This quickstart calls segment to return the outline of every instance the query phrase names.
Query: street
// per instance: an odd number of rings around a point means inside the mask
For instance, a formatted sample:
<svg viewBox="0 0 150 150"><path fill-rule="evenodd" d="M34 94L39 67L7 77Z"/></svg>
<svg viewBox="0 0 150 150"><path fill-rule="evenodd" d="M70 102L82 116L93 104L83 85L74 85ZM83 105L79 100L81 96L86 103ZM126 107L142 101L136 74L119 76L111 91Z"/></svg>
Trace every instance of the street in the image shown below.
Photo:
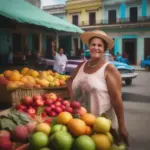
<svg viewBox="0 0 150 150"><path fill-rule="evenodd" d="M138 71L138 76L137 78L133 80L133 84L131 86L127 86L123 84L123 90L122 88L123 95L124 107L125 111L125 115L126 123L129 134L130 147L129 150L150 150L150 132L149 128L150 122L150 79L150 72L142 71Z"/></svg>

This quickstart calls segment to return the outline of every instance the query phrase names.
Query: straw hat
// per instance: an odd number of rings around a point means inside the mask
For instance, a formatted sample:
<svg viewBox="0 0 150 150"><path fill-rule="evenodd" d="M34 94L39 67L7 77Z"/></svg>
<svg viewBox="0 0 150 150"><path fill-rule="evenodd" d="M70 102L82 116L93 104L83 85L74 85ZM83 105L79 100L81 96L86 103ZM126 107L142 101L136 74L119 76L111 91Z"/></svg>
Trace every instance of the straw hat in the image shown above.
<svg viewBox="0 0 150 150"><path fill-rule="evenodd" d="M93 37L98 37L102 39L107 43L107 47L108 49L112 49L114 45L114 42L112 38L108 36L107 35L105 32L98 30L94 30L96 31L89 31L85 32L80 35L81 40L87 45L89 45L89 40Z"/></svg>

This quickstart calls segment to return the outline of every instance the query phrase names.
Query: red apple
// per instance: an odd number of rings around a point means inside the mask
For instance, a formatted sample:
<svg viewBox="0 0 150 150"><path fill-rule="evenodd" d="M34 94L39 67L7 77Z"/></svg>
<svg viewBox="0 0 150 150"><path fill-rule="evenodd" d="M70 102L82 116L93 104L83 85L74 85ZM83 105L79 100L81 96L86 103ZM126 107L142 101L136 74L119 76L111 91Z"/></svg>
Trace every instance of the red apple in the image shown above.
<svg viewBox="0 0 150 150"><path fill-rule="evenodd" d="M66 106L65 111L72 113L73 113L73 111L72 107L67 107Z"/></svg>
<svg viewBox="0 0 150 150"><path fill-rule="evenodd" d="M35 100L39 99L42 99L42 96L40 95L35 95L33 96L33 100L37 101Z"/></svg>
<svg viewBox="0 0 150 150"><path fill-rule="evenodd" d="M70 106L70 102L66 100L65 100L61 103L67 107L68 106Z"/></svg>
<svg viewBox="0 0 150 150"><path fill-rule="evenodd" d="M51 109L55 109L55 105L53 104L49 107L51 107Z"/></svg>
<svg viewBox="0 0 150 150"><path fill-rule="evenodd" d="M58 114L63 111L62 108L58 107L56 107L55 110Z"/></svg>
<svg viewBox="0 0 150 150"><path fill-rule="evenodd" d="M25 112L21 109L18 109L19 112Z"/></svg>
<svg viewBox="0 0 150 150"><path fill-rule="evenodd" d="M36 102L37 106L43 106L44 104L43 100L39 99L37 99Z"/></svg>
<svg viewBox="0 0 150 150"><path fill-rule="evenodd" d="M47 115L47 113L46 112L42 112L41 115L42 117L46 117Z"/></svg>
<svg viewBox="0 0 150 150"><path fill-rule="evenodd" d="M14 107L18 110L21 109L22 104L21 106L21 104L18 104Z"/></svg>
<svg viewBox="0 0 150 150"><path fill-rule="evenodd" d="M27 105L31 105L33 101L33 99L29 96L25 96L23 100L23 104Z"/></svg>
<svg viewBox="0 0 150 150"><path fill-rule="evenodd" d="M27 112L31 115L35 115L36 112L35 109L34 109L31 107L30 107Z"/></svg>
<svg viewBox="0 0 150 150"><path fill-rule="evenodd" d="M86 112L87 114L87 112L86 108L82 107L80 107L80 110L79 108L78 112L80 115L81 116L85 114Z"/></svg>
<svg viewBox="0 0 150 150"><path fill-rule="evenodd" d="M51 107L47 107L43 110L47 113L51 111Z"/></svg>
<svg viewBox="0 0 150 150"><path fill-rule="evenodd" d="M56 112L52 111L51 111L47 114L50 114L48 115L54 117L58 114Z"/></svg>
<svg viewBox="0 0 150 150"><path fill-rule="evenodd" d="M21 105L20 108L21 109L24 111L27 111L27 107L25 105Z"/></svg>
<svg viewBox="0 0 150 150"><path fill-rule="evenodd" d="M44 100L48 99L48 93L43 94L42 96Z"/></svg>
<svg viewBox="0 0 150 150"><path fill-rule="evenodd" d="M58 96L57 101L61 101L60 102L64 99L63 98L59 97Z"/></svg>
<svg viewBox="0 0 150 150"><path fill-rule="evenodd" d="M48 98L45 102L45 105L51 106L49 105L53 104L53 100L49 99Z"/></svg>
<svg viewBox="0 0 150 150"><path fill-rule="evenodd" d="M61 110L65 110L67 108L63 105L59 106L63 109Z"/></svg>
<svg viewBox="0 0 150 150"><path fill-rule="evenodd" d="M55 104L55 106L61 106L61 102L57 101Z"/></svg>
<svg viewBox="0 0 150 150"><path fill-rule="evenodd" d="M50 118L46 118L44 121L45 123L50 124L52 122L52 118L48 117Z"/></svg>
<svg viewBox="0 0 150 150"><path fill-rule="evenodd" d="M0 84L2 84L7 85L9 81L8 80L6 77L1 76L0 79Z"/></svg>
<svg viewBox="0 0 150 150"><path fill-rule="evenodd" d="M80 104L78 101L71 101L70 107L71 106L73 108L80 108L81 105Z"/></svg>

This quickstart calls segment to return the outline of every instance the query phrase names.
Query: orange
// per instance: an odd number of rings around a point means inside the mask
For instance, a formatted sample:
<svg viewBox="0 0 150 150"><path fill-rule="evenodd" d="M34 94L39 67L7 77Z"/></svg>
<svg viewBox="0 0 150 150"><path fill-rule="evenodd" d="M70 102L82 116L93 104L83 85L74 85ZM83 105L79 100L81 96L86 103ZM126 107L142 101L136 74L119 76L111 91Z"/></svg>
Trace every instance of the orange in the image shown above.
<svg viewBox="0 0 150 150"><path fill-rule="evenodd" d="M72 118L73 118L71 114L68 112L61 112L58 116L57 118L57 122L61 124L67 125Z"/></svg>
<svg viewBox="0 0 150 150"><path fill-rule="evenodd" d="M94 123L96 119L96 116L92 114L88 113L86 113L82 115L81 119L89 126L93 126Z"/></svg>
<svg viewBox="0 0 150 150"><path fill-rule="evenodd" d="M87 126L86 127L86 133L84 134L89 135L93 134L92 133L92 131L91 127Z"/></svg>
<svg viewBox="0 0 150 150"><path fill-rule="evenodd" d="M12 71L10 70L5 70L7 71L3 71L5 72L3 73L5 77L8 77L12 75Z"/></svg>
<svg viewBox="0 0 150 150"><path fill-rule="evenodd" d="M68 126L67 126L69 130L74 136L78 136L83 135L86 133L86 128L87 130L85 122L83 120L79 119L71 119L68 124Z"/></svg>

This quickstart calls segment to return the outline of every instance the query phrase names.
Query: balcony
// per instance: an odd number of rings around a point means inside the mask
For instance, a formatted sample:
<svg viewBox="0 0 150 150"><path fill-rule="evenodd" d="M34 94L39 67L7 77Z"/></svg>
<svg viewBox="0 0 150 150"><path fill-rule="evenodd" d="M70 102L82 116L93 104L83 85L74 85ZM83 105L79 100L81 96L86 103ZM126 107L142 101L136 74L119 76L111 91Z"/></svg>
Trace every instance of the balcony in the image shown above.
<svg viewBox="0 0 150 150"><path fill-rule="evenodd" d="M77 26L79 26L84 29L94 28L101 27L105 28L114 27L114 28L119 27L123 28L124 27L142 27L140 26L144 27L149 26L150 28L150 16L145 16L147 17L139 17L136 19L124 18L126 19L118 18L117 18L111 21L107 19L100 20L96 20L96 21L91 23L88 21L83 21Z"/></svg>

